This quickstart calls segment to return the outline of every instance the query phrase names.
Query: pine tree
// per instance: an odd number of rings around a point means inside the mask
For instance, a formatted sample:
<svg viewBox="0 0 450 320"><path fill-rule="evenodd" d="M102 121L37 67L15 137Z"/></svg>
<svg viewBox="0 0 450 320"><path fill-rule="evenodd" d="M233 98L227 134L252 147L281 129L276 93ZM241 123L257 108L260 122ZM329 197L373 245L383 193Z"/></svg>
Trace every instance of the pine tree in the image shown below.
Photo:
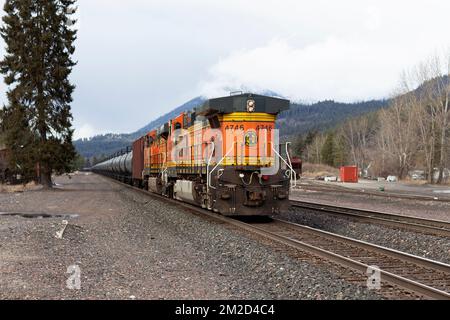
<svg viewBox="0 0 450 320"><path fill-rule="evenodd" d="M345 142L341 136L337 135L336 135L334 140L334 166L336 167L340 167L346 164L347 158L347 154L349 153L348 148Z"/></svg>
<svg viewBox="0 0 450 320"><path fill-rule="evenodd" d="M328 133L324 144L322 148L321 153L323 163L328 165L330 166L334 166L335 162L335 149L334 134L332 133Z"/></svg>
<svg viewBox="0 0 450 320"><path fill-rule="evenodd" d="M76 31L71 29L69 20L76 0L6 0L4 7L6 15L2 18L3 22L0 32L7 46L7 52L0 64L0 71L5 77L5 82L9 87L7 94L8 102L1 114L3 128L7 136L7 146L12 150L12 164L30 175L38 166L41 184L51 188L51 176L53 172L61 173L70 169L70 165L75 157L75 149L72 143L72 118L70 106L74 87L69 80L69 75L76 64L71 58L75 49L73 44L76 39Z"/></svg>
<svg viewBox="0 0 450 320"><path fill-rule="evenodd" d="M315 131L308 131L305 141L306 146L308 146L312 144L314 140L317 135L317 132Z"/></svg>

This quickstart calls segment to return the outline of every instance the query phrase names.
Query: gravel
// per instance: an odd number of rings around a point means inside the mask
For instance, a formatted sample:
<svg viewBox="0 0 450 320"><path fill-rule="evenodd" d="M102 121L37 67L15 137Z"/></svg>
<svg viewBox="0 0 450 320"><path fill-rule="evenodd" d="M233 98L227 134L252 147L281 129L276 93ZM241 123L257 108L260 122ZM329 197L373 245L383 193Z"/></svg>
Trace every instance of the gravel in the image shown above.
<svg viewBox="0 0 450 320"><path fill-rule="evenodd" d="M278 218L326 231L357 239L416 255L450 264L450 238L422 234L414 232L391 228L384 226L354 221L353 219L346 217L341 217L307 209L291 208L289 213L283 215Z"/></svg>
<svg viewBox="0 0 450 320"><path fill-rule="evenodd" d="M29 219L16 216L0 216L0 299L380 299L379 295L363 286L345 281L328 265L295 258L243 233L186 212L178 207L133 191L101 177L93 175L77 175L71 180L58 178L59 190L26 192L19 194L0 194L0 211L19 212L43 212L57 214L77 214L78 218L71 218L62 239L57 239L54 235L63 228L62 218ZM67 268L72 265L80 266L81 273L81 290L70 290L66 288Z"/></svg>
<svg viewBox="0 0 450 320"><path fill-rule="evenodd" d="M375 196L363 193L359 194L351 193L337 189L335 190L328 189L320 190L310 190L308 186L304 186L300 189L296 189L291 192L291 200L299 200L315 202L320 202L326 204L354 207L369 210L376 210L395 214L420 217L427 219L433 219L446 221L450 221L450 202L430 201L406 199Z"/></svg>

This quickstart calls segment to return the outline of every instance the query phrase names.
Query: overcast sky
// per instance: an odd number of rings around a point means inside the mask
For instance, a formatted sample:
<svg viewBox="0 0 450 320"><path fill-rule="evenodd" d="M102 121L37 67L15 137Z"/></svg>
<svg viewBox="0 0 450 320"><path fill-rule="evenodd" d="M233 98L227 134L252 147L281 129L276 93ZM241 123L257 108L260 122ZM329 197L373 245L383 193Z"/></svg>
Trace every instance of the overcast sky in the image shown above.
<svg viewBox="0 0 450 320"><path fill-rule="evenodd" d="M345 102L387 97L395 87L401 71L414 65L433 53L450 46L450 1L372 1L350 0L346 1L252 0L160 0L78 0L80 20L76 57L78 63L71 78L77 87L74 97L73 109L76 137L88 137L98 133L115 132L132 132L184 102L199 95L214 96L226 94L235 90L271 90L295 100L312 101L331 99ZM1 83L1 102L5 103L4 93L7 88ZM0 54L4 54L3 44Z"/></svg>

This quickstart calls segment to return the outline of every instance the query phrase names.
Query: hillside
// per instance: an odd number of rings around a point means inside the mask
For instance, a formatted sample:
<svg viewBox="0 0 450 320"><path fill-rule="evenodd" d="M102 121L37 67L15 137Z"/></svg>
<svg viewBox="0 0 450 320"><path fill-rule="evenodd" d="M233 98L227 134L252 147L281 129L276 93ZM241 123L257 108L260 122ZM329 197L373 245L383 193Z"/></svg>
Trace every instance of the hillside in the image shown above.
<svg viewBox="0 0 450 320"><path fill-rule="evenodd" d="M193 109L193 108L202 104L204 100L202 97L197 97L178 107L166 114L149 123L149 124L133 133L125 134L110 134L98 135L89 139L81 139L74 142L74 144L77 150L83 157L87 158L98 157L96 158L107 156L129 146L138 138L148 132L160 126L181 113L181 112Z"/></svg>
<svg viewBox="0 0 450 320"><path fill-rule="evenodd" d="M191 110L198 106L202 105L205 99L201 97L197 97L176 108L172 111L157 119L151 122L147 125L136 132L137 135L140 136L162 125L167 122L171 119L179 115L183 112Z"/></svg>
<svg viewBox="0 0 450 320"><path fill-rule="evenodd" d="M292 104L291 109L280 114L278 121L281 136L286 136L302 134L311 131L318 131L320 132L335 126L349 118L372 112L380 109L388 105L388 101L384 100L374 100L365 102L349 103L341 103L330 100L324 101L312 104Z"/></svg>
<svg viewBox="0 0 450 320"><path fill-rule="evenodd" d="M311 104L299 104L294 103L289 111L284 112L279 116L278 125L281 129L281 135L286 136L302 134L312 130L323 131L340 123L349 118L375 111L387 105L387 102L382 100L354 103L339 103L330 100ZM198 97L178 107L167 114L151 122L147 125L133 133L127 134L109 134L96 136L90 139L84 139L75 141L74 143L79 153L86 158L99 157L105 156L118 151L131 145L134 140L149 131L160 126L184 111L193 109L193 108L202 104L205 99Z"/></svg>

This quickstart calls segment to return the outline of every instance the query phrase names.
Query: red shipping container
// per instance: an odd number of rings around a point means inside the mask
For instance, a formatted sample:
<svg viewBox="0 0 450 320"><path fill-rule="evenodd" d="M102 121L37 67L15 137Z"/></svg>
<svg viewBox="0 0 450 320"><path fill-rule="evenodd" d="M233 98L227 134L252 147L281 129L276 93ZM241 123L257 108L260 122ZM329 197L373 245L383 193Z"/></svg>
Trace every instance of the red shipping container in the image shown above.
<svg viewBox="0 0 450 320"><path fill-rule="evenodd" d="M358 167L356 166L344 166L346 167L341 167L340 172L340 176L341 182L356 183L358 182Z"/></svg>

